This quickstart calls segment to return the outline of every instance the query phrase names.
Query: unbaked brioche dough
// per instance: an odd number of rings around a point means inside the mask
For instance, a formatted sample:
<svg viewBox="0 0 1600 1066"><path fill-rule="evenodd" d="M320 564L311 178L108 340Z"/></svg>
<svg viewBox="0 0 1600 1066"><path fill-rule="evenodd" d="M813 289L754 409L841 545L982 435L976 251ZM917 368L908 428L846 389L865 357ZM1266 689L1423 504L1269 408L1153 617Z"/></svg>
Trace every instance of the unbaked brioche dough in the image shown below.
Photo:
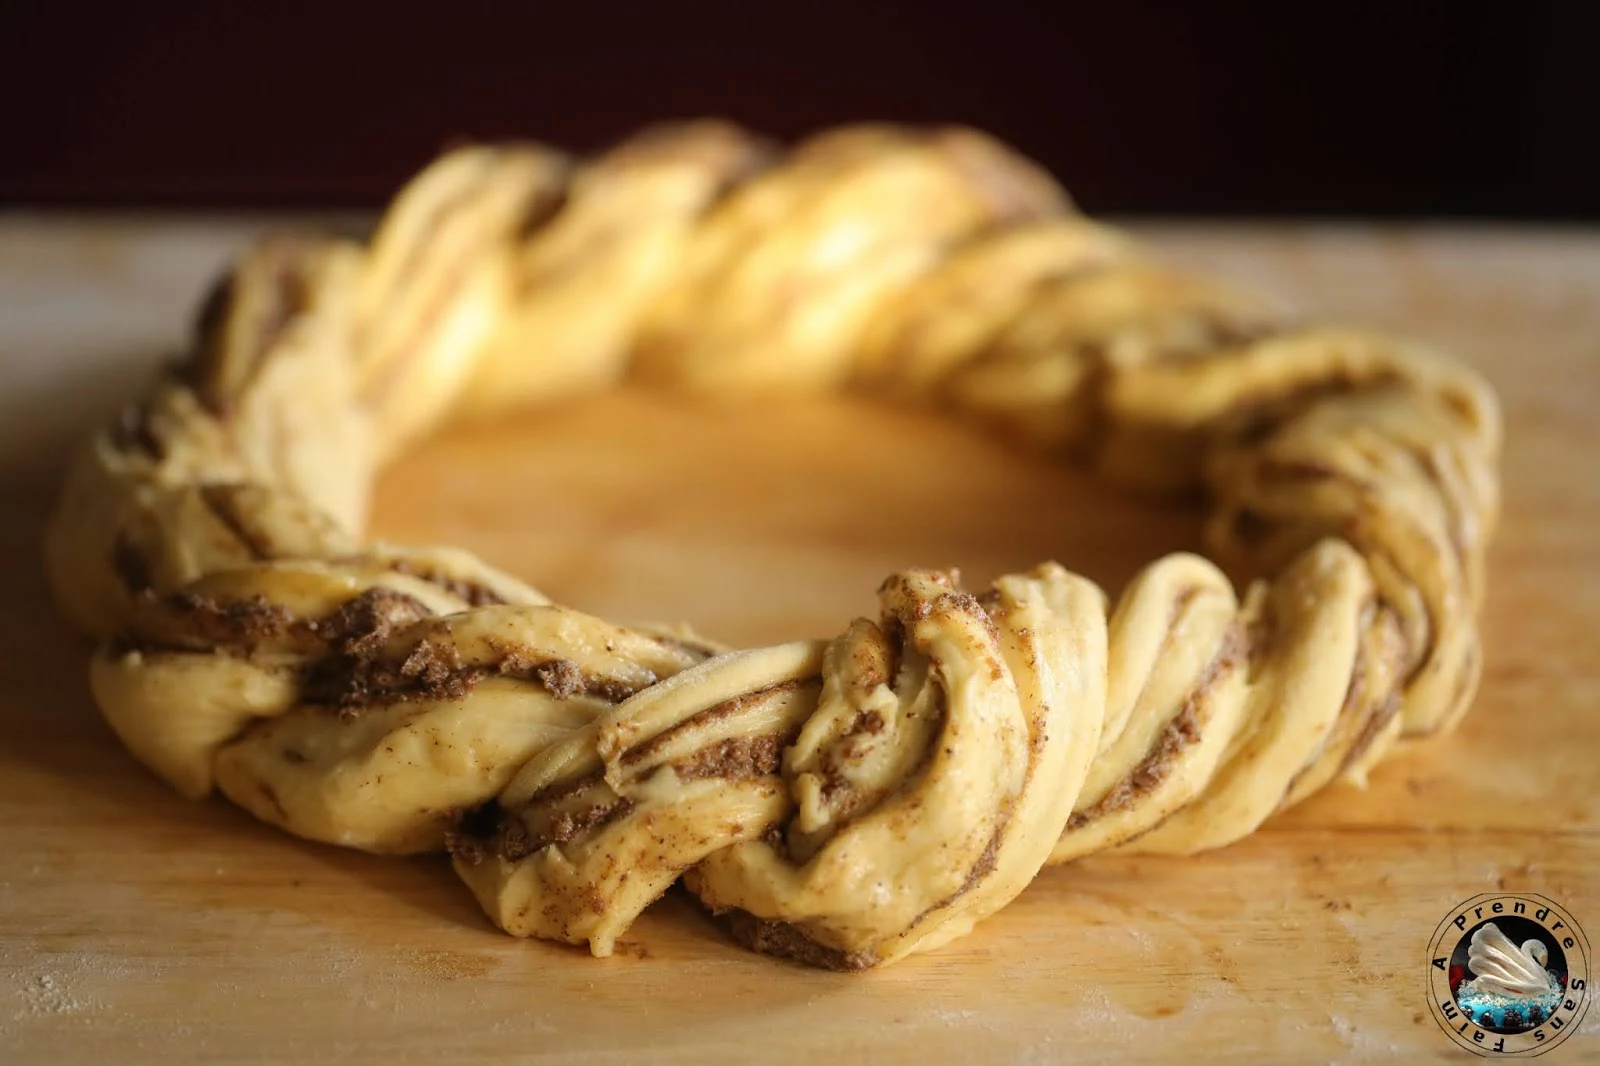
<svg viewBox="0 0 1600 1066"><path fill-rule="evenodd" d="M63 610L102 642L90 669L95 700L132 753L190 797L219 791L260 818L306 838L392 854L444 850L491 918L509 933L583 943L604 956L640 911L679 878L750 947L829 967L863 969L950 941L1017 896L1042 866L1108 848L1178 854L1225 845L1334 779L1360 780L1397 741L1449 729L1473 699L1484 554L1497 512L1498 406L1482 379L1455 361L1395 338L1302 321L1268 299L1160 266L1124 235L1085 220L1040 169L976 131L862 126L822 134L785 153L727 124L703 121L651 130L587 162L536 144L462 148L441 158L401 192L367 245L311 236L276 237L245 253L205 302L191 355L81 449L48 534L48 566ZM897 572L880 589L881 613L828 640L735 651L689 632L622 627L557 604L463 551L364 543L364 505L379 463L447 418L604 387L630 374L671 387L745 394L851 385L938 403L1078 460L1130 487L1203 496L1209 550L1255 582L1239 590L1207 559L1183 553L1152 562L1116 600L1052 562L969 592L951 572Z"/></svg>

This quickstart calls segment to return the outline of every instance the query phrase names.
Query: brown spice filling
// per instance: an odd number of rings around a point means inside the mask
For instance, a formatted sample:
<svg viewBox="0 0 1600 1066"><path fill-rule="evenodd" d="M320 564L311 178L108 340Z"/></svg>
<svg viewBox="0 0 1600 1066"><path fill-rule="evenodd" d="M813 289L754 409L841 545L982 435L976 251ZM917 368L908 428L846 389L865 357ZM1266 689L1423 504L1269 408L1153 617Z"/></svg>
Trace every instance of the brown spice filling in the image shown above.
<svg viewBox="0 0 1600 1066"><path fill-rule="evenodd" d="M512 647L497 648L502 657L497 663L466 665L451 642L422 639L399 661L382 658L383 649L395 632L434 615L423 603L403 593L376 587L349 599L324 619L306 619L259 595L228 603L195 592L181 592L167 598L167 606L182 616L188 633L198 642L248 653L265 641L284 640L331 645L334 655L308 664L302 678L302 696L310 704L336 707L346 718L373 704L408 699L449 699L462 697L488 676L503 676L535 681L560 700L583 693L616 702L631 696L638 687L621 679L588 675L568 659L535 659Z"/></svg>
<svg viewBox="0 0 1600 1066"><path fill-rule="evenodd" d="M464 665L456 648L451 643L422 640L402 661L393 662L362 654L325 664L307 679L308 700L337 707L342 717L351 717L370 705L400 701L458 699L468 694L485 678L499 676L534 681L559 700L576 695L597 696L610 702L619 702L638 690L632 685L620 679L587 675L572 662L558 659L533 661L522 655L510 655L493 664ZM385 636L373 638L381 643Z"/></svg>
<svg viewBox="0 0 1600 1066"><path fill-rule="evenodd" d="M504 604L506 600L485 585L448 575L436 569L405 559L398 559L388 565L392 572L414 577L433 585L475 607Z"/></svg>
<svg viewBox="0 0 1600 1066"><path fill-rule="evenodd" d="M771 166L779 156L779 149L767 141L758 141L737 167L725 174L700 207L698 217L703 219L712 216L725 206L744 188L749 180Z"/></svg>
<svg viewBox="0 0 1600 1066"><path fill-rule="evenodd" d="M1366 712L1367 717L1341 758L1340 771L1348 766L1365 748L1374 734L1370 715L1377 709L1369 705L1367 686L1367 653L1365 635L1371 628L1375 615L1375 606L1369 599L1359 614L1357 625L1359 633L1348 686L1333 728L1318 751L1291 777L1285 789L1285 797L1293 792L1304 775L1318 763L1330 744L1340 743L1343 733L1350 731L1350 716Z"/></svg>
<svg viewBox="0 0 1600 1066"><path fill-rule="evenodd" d="M1441 487L1439 497L1447 515L1445 531L1458 562L1465 569L1465 560L1470 557L1468 543L1472 538L1471 533L1474 520L1470 515L1471 503L1446 487L1454 484L1455 478L1446 470L1439 451L1435 449L1425 449L1420 452L1414 450L1410 453L1422 466L1428 478Z"/></svg>
<svg viewBox="0 0 1600 1066"><path fill-rule="evenodd" d="M506 812L492 800L476 808L460 811L445 831L445 849L451 856L475 867L494 853L493 844Z"/></svg>
<svg viewBox="0 0 1600 1066"><path fill-rule="evenodd" d="M1397 692L1391 692L1380 701L1370 714L1360 732L1352 743L1340 765L1340 772L1345 771L1363 755L1378 735L1400 710L1402 702Z"/></svg>
<svg viewBox="0 0 1600 1066"><path fill-rule="evenodd" d="M675 764L676 773L681 780L690 780L712 777L735 781L741 781L776 773L780 764L782 751L786 745L785 739L775 734L727 738L710 747L697 752L686 761Z"/></svg>
<svg viewBox="0 0 1600 1066"><path fill-rule="evenodd" d="M371 655L396 630L432 615L426 606L404 593L373 587L342 603L335 611L321 619L302 617L259 594L241 600L225 601L194 591L180 591L164 598L161 605L181 618L191 640L224 650L248 652L268 640L298 640L332 645L341 655ZM122 576L131 583L138 574L133 568L137 561L130 546L121 564L127 568ZM156 647L162 645L131 640L132 646Z"/></svg>
<svg viewBox="0 0 1600 1066"><path fill-rule="evenodd" d="M838 792L851 788L852 784L843 773L843 765L855 759L860 754L858 745L854 738L861 736L874 736L881 733L885 727L885 723L879 712L858 711L844 732L824 748L818 761L818 773L823 781L823 800L831 802Z"/></svg>
<svg viewBox="0 0 1600 1066"><path fill-rule="evenodd" d="M252 560L268 560L276 557L278 553L272 544L248 526L236 505L235 486L211 484L200 486L199 492L207 508L241 546Z"/></svg>
<svg viewBox="0 0 1600 1066"><path fill-rule="evenodd" d="M1008 811L1006 816L1000 821L983 851L975 862L962 885L949 900L944 901L941 905L945 905L970 891L996 868L998 850L1005 830L1009 822L1010 815Z"/></svg>
<svg viewBox="0 0 1600 1066"><path fill-rule="evenodd" d="M1209 350L1202 344L1202 350L1186 353L1192 356L1211 354L1215 349L1249 346L1284 334L1297 327L1294 321L1282 318L1260 318L1249 315L1235 317L1236 312L1220 313L1214 311L1203 318L1208 335Z"/></svg>
<svg viewBox="0 0 1600 1066"><path fill-rule="evenodd" d="M311 634L314 623L297 617L285 608L258 594L242 601L223 602L197 592L183 591L167 597L166 606L183 616L188 630L196 640L215 646L230 646L251 648L264 641L283 638L298 633Z"/></svg>
<svg viewBox="0 0 1600 1066"><path fill-rule="evenodd" d="M1198 685L1189 693L1180 711L1169 723L1145 758L1121 781L1099 801L1090 807L1072 814L1067 825L1068 830L1077 829L1099 818L1128 806L1155 788L1169 775L1176 760L1201 737L1199 706L1220 679L1235 668L1248 649L1248 638L1236 621L1227 629L1218 653L1209 664Z"/></svg>
<svg viewBox="0 0 1600 1066"><path fill-rule="evenodd" d="M832 835L841 832L855 822L862 813L873 809L897 788L913 789L941 748L944 722L948 714L947 695L942 686L935 690L933 735L917 762L896 786L863 789L844 774L841 761L856 757L849 742L852 737L879 733L887 724L876 714L858 713L845 734L822 752L817 771L822 780L822 799L830 807ZM779 853L787 856L786 840Z"/></svg>
<svg viewBox="0 0 1600 1066"><path fill-rule="evenodd" d="M523 817L506 810L493 800L459 816L454 826L446 832L446 849L453 856L473 866L491 856L497 856L509 862L516 862L553 844L565 844L582 834L626 816L636 806L633 800L624 798L555 814L540 833L530 832ZM589 786L593 779L576 782L576 791Z"/></svg>
<svg viewBox="0 0 1600 1066"><path fill-rule="evenodd" d="M790 923L759 918L741 909L730 909L724 916L733 937L744 946L754 951L795 960L804 964L841 972L859 972L877 964L878 958L871 952L848 952L821 944L810 938L801 927Z"/></svg>
<svg viewBox="0 0 1600 1066"><path fill-rule="evenodd" d="M228 326L235 315L241 282L236 271L222 277L209 293L197 319L194 355L181 369L181 378L189 385L204 408L220 419L231 415L235 401L258 372L286 327L307 310L313 293L295 260L298 250L294 247L276 248L271 275L271 291L258 319L248 349L242 353L231 352L227 343Z"/></svg>
<svg viewBox="0 0 1600 1066"><path fill-rule="evenodd" d="M393 632L432 615L426 606L407 594L374 587L345 602L327 618L311 623L313 633L337 647L344 655L361 656L374 654Z"/></svg>
<svg viewBox="0 0 1600 1066"><path fill-rule="evenodd" d="M679 732L696 730L706 725L740 713L750 704L777 693L798 689L800 683L796 681L786 681L766 688L743 694L700 711L675 727L657 735L646 742L628 750L620 759L621 765L628 766L648 759L669 745Z"/></svg>
<svg viewBox="0 0 1600 1066"><path fill-rule="evenodd" d="M785 861L790 861L790 854L782 823L773 823L763 833L760 838L779 858Z"/></svg>
<svg viewBox="0 0 1600 1066"><path fill-rule="evenodd" d="M422 309L415 319L416 333L402 341L369 387L369 399L379 400L391 394L406 377L406 372L417 357L421 345L417 339L434 328L470 269L470 257L482 249L475 246L457 252L458 259L434 270L434 288L417 296L417 275L427 275L423 268L431 249L440 245L439 235L464 214L468 213L487 179L480 179L469 187L452 191L435 205L431 214L419 225L410 246L403 251L394 273L393 291L419 299ZM369 339L363 335L357 342L364 347ZM371 322L362 325L363 334L371 328Z"/></svg>
<svg viewBox="0 0 1600 1066"><path fill-rule="evenodd" d="M1068 822L1068 829L1077 829L1099 818L1128 806L1141 796L1156 787L1170 772L1173 762L1189 747L1200 739L1199 725L1192 699L1169 724L1144 760L1097 803L1082 811L1074 811Z"/></svg>
<svg viewBox="0 0 1600 1066"><path fill-rule="evenodd" d="M1346 753L1338 769L1342 773L1361 757L1402 706L1400 694L1393 686L1380 699L1372 693L1372 706L1364 723ZM1403 660L1405 654L1393 613L1388 607L1370 604L1363 613L1360 625L1363 634L1378 633L1376 639L1381 641L1380 654L1393 656L1397 662ZM1356 656L1352 670L1352 682L1342 714L1349 708L1367 700L1366 684L1369 661L1369 655L1366 640L1358 641Z"/></svg>
<svg viewBox="0 0 1600 1066"><path fill-rule="evenodd" d="M1280 636L1281 626L1273 600L1269 597L1263 596L1260 601L1260 611L1249 623L1246 634L1246 644L1249 649L1249 678L1254 680L1265 663L1271 656Z"/></svg>
<svg viewBox="0 0 1600 1066"><path fill-rule="evenodd" d="M530 206L525 216L518 222L514 235L514 241L520 244L535 236L565 210L571 200L571 186L564 181L559 187L543 195ZM536 286L524 281L520 289L521 294L531 292Z"/></svg>
<svg viewBox="0 0 1600 1066"><path fill-rule="evenodd" d="M888 660L885 666L885 681L891 683L899 677L905 658L905 642L906 638L904 625L897 617L887 616L879 621L878 626L888 651Z"/></svg>
<svg viewBox="0 0 1600 1066"><path fill-rule="evenodd" d="M689 655L697 660L714 657L723 652L709 644L675 635L652 632L647 634L651 640Z"/></svg>
<svg viewBox="0 0 1600 1066"><path fill-rule="evenodd" d="M1256 393L1236 396L1228 409L1221 413L1211 436L1236 445L1253 445L1260 444L1325 400L1347 395L1359 387L1385 383L1386 377L1381 373L1366 379L1341 372L1330 378L1297 381L1280 391L1265 387ZM1280 332L1291 332L1293 327Z"/></svg>
<svg viewBox="0 0 1600 1066"><path fill-rule="evenodd" d="M509 860L514 861L540 850L549 845L566 843L580 834L626 816L635 806L633 799L623 798L613 803L592 805L579 811L563 812L552 819L545 832L536 836L529 834L520 819L513 819L508 823L521 831L508 835L502 845L501 854Z"/></svg>
<svg viewBox="0 0 1600 1066"><path fill-rule="evenodd" d="M843 773L843 766L860 755L854 737L878 735L886 727L883 718L875 712L858 712L845 732L822 751L818 764L817 771L822 780L822 799L833 808L834 817L841 828L852 820L854 813L874 802L882 793L867 794L854 792L855 784ZM921 773L937 745L937 737L927 747L917 767L908 776L908 780ZM936 713L943 718L943 692L941 688ZM838 801L841 793L852 792L841 805Z"/></svg>
<svg viewBox="0 0 1600 1066"><path fill-rule="evenodd" d="M552 660L532 667L532 674L544 688L557 699L567 699L585 689L585 677L575 664L567 660Z"/></svg>

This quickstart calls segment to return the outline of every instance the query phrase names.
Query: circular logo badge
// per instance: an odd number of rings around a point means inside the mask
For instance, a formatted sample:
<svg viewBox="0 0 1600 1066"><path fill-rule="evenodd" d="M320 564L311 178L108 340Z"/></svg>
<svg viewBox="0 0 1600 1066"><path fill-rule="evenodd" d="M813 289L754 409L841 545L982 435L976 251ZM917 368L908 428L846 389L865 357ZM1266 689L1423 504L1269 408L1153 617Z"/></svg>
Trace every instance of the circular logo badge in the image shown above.
<svg viewBox="0 0 1600 1066"><path fill-rule="evenodd" d="M1536 894L1485 894L1458 905L1438 926L1429 945L1427 987L1432 1015L1454 1042L1484 1056L1534 1056L1552 1048L1576 1031L1589 1003L1590 949L1583 932L1569 912L1547 898Z"/></svg>

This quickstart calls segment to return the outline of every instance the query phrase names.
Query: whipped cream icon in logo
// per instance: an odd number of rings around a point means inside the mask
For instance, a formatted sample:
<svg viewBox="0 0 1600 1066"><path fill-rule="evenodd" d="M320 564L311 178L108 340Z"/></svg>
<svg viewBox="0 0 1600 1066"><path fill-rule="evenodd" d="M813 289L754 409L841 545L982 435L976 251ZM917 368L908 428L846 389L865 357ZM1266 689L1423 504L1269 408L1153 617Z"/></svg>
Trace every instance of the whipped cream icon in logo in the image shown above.
<svg viewBox="0 0 1600 1066"><path fill-rule="evenodd" d="M1576 1031L1588 1005L1590 948L1583 932L1569 913L1549 899L1535 894L1498 894L1475 897L1457 906L1436 930L1429 949L1428 986L1431 1012L1449 1037L1467 1049L1488 1056L1533 1056L1554 1047Z"/></svg>

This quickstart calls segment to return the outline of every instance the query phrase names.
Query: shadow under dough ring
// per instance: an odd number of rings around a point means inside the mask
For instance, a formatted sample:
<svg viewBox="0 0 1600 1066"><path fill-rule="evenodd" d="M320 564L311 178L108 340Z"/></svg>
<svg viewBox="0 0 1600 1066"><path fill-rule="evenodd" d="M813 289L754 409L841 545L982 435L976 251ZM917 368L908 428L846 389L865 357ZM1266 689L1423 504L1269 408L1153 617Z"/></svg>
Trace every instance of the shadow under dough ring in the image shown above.
<svg viewBox="0 0 1600 1066"><path fill-rule="evenodd" d="M219 791L257 817L303 837L382 853L451 852L455 869L501 929L610 951L636 915L679 879L750 947L837 969L864 969L951 941L1016 897L1043 866L1104 849L1183 854L1227 844L1336 778L1357 781L1398 742L1450 729L1474 697L1485 550L1497 513L1498 402L1477 374L1447 357L1391 337L1304 321L1259 296L1163 268L1124 235L1082 218L1053 179L986 136L966 129L840 128L783 151L721 122L653 128L588 161L537 145L461 148L442 157L402 190L368 242L281 235L244 253L203 304L192 352L81 450L47 536L48 567L62 608L101 643L90 668L95 701L131 753L189 797ZM1201 498L1211 561L1186 553L1151 562L1112 603L1096 585L1051 562L969 592L953 573L915 569L886 577L879 614L831 639L736 651L681 629L617 625L559 604L461 550L364 543L364 504L380 464L441 422L605 388L623 377L755 403L775 391L853 387L962 413L1133 488Z"/></svg>

